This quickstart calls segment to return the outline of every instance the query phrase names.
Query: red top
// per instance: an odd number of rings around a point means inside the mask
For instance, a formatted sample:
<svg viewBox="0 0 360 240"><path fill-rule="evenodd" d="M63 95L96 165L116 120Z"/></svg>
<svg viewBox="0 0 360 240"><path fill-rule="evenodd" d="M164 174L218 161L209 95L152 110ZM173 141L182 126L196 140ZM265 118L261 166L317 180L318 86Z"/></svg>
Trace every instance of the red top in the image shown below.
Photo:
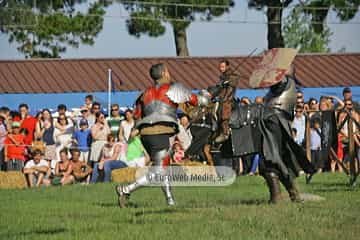
<svg viewBox="0 0 360 240"><path fill-rule="evenodd" d="M27 145L31 145L33 141L34 133L36 125L37 119L31 116L28 116L22 121L21 128L27 129L28 133L25 137L24 142Z"/></svg>
<svg viewBox="0 0 360 240"><path fill-rule="evenodd" d="M9 137L9 136L5 139L4 144L7 149L7 156L6 154L7 159L15 159L25 161L25 157L24 152L25 154L25 148L24 141L25 137L21 134L15 134L17 135L11 134L11 138L16 141L14 143ZM16 146L16 144L20 145L21 146Z"/></svg>
<svg viewBox="0 0 360 240"><path fill-rule="evenodd" d="M173 102L169 98L166 94L171 86L171 84L167 83L157 86L149 87L147 90L146 89L142 96L142 104L146 106L147 105L151 103L153 101L160 101L174 108L178 108L178 104ZM141 106L142 108L141 102L137 102L135 112L134 110L134 115L135 119L137 119L141 118ZM195 105L197 104L197 96L194 94L192 94L189 101L190 104Z"/></svg>

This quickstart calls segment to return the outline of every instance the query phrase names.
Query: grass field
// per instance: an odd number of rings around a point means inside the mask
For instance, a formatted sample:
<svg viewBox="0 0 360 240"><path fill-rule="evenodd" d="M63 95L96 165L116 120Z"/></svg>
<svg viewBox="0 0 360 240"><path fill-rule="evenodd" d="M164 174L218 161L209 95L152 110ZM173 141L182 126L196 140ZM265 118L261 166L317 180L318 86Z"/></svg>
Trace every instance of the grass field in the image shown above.
<svg viewBox="0 0 360 240"><path fill-rule="evenodd" d="M182 187L174 188L174 192L177 202L177 206L172 208L167 207L160 188L144 188L133 194L132 201L137 204L131 208L123 209L118 208L113 184L100 184L87 186L77 185L58 188L54 187L48 188L20 190L0 190L0 239L154 239L297 239L359 239L360 233L360 187L351 188L346 185L348 180L344 174L323 174L315 176L311 185L305 185L303 178L298 178L299 186L302 192L312 193L325 197L325 201L296 204L286 201L276 205L267 204L268 193L263 180L259 177L239 177L234 184L228 187L191 187Z"/></svg>

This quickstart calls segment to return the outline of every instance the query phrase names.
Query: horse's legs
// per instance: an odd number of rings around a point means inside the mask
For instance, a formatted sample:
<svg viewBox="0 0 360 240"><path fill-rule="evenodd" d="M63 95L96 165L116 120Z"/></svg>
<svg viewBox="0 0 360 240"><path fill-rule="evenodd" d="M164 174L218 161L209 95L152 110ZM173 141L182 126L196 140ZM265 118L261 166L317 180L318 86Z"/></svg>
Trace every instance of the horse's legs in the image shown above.
<svg viewBox="0 0 360 240"><path fill-rule="evenodd" d="M211 151L211 145L209 144L205 144L203 148L203 152L209 165L212 166L214 166L214 161L210 151Z"/></svg>

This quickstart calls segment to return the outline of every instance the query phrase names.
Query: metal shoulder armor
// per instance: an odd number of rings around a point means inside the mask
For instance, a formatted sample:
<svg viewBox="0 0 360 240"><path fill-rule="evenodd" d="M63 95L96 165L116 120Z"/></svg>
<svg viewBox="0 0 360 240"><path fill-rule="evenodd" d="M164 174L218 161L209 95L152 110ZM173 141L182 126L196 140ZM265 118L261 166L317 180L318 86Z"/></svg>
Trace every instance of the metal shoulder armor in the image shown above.
<svg viewBox="0 0 360 240"><path fill-rule="evenodd" d="M192 93L190 89L186 88L183 84L179 83L172 83L170 87L166 94L166 95L169 99L175 103L184 103L190 100Z"/></svg>

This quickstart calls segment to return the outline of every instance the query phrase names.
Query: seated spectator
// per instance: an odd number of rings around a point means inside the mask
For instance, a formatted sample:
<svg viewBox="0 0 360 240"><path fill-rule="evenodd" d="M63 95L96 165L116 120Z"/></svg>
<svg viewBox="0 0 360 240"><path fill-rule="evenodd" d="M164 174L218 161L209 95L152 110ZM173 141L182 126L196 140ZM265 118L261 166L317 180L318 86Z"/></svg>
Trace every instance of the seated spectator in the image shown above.
<svg viewBox="0 0 360 240"><path fill-rule="evenodd" d="M68 150L65 148L60 151L60 161L56 164L54 177L52 180L52 184L55 185L65 185L74 183L75 179L73 175L72 174L73 167L68 157Z"/></svg>
<svg viewBox="0 0 360 240"><path fill-rule="evenodd" d="M13 170L14 171L21 171L24 166L25 159L25 155L26 147L24 141L25 141L25 137L24 135L20 133L20 122L12 122L12 133L7 136L4 142L5 146L5 159L6 167L7 171Z"/></svg>
<svg viewBox="0 0 360 240"><path fill-rule="evenodd" d="M19 107L19 111L21 115L21 124L20 128L22 129L26 129L27 131L27 133L24 139L25 146L26 145L31 145L33 141L34 135L37 119L29 115L29 108L27 104L20 104Z"/></svg>
<svg viewBox="0 0 360 240"><path fill-rule="evenodd" d="M56 160L60 159L59 153L61 149L66 148L70 148L72 142L73 130L73 125L69 122L67 117L63 114L62 114L58 117L57 121L59 128L55 128L54 133L54 140L56 144Z"/></svg>
<svg viewBox="0 0 360 240"><path fill-rule="evenodd" d="M88 127L88 123L86 119L81 119L80 124L80 129L76 130L73 135L73 141L77 146L78 150L79 148L81 153L80 157L80 161L87 163L89 158L89 154L91 141L91 131Z"/></svg>
<svg viewBox="0 0 360 240"><path fill-rule="evenodd" d="M181 145L179 141L175 141L172 148L173 152L173 160L177 163L181 163L183 161L185 154L184 150Z"/></svg>
<svg viewBox="0 0 360 240"><path fill-rule="evenodd" d="M71 160L72 174L76 182L82 182L86 184L89 184L92 171L92 168L89 166L84 162L80 161L80 150L75 148L71 150L71 154L72 156Z"/></svg>
<svg viewBox="0 0 360 240"><path fill-rule="evenodd" d="M48 163L46 160L42 159L42 153L41 151L36 149L33 153L33 160L29 160L26 164L24 168L24 173L28 181L30 187L38 187L42 185L47 186L51 185L50 184L49 175L49 168Z"/></svg>
<svg viewBox="0 0 360 240"><path fill-rule="evenodd" d="M134 126L135 122L133 115L133 111L131 109L127 109L125 112L125 119L121 121L119 132L119 141L122 142L127 142L129 139L131 131Z"/></svg>
<svg viewBox="0 0 360 240"><path fill-rule="evenodd" d="M111 170L127 167L127 166L124 162L120 160L120 156L121 148L124 145L121 143L115 143L115 139L113 135L110 133L107 137L107 142L103 147L100 161L94 165L94 169L93 174L91 180L92 183L95 183L99 181L98 176L99 178L99 171L103 171L104 173L104 182L110 182L111 178Z"/></svg>
<svg viewBox="0 0 360 240"><path fill-rule="evenodd" d="M127 148L125 162L126 163L128 167L144 167L150 162L150 158L143 145L142 144L140 137L136 134L137 130L133 129L129 141Z"/></svg>

